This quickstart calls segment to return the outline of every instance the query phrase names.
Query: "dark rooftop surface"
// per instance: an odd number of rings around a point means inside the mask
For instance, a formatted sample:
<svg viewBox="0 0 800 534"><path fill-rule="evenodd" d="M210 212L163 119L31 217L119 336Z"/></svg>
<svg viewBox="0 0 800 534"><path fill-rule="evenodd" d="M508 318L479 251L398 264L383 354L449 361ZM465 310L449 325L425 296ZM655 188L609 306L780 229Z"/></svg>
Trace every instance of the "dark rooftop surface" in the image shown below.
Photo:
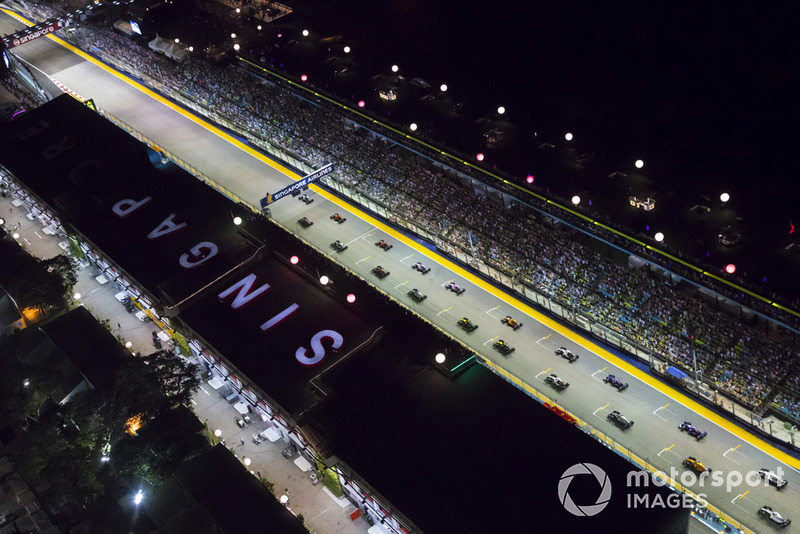
<svg viewBox="0 0 800 534"><path fill-rule="evenodd" d="M347 361L330 372L324 380L333 391L332 398L315 417L336 454L423 531L431 533L458 532L472 533L507 532L599 532L607 522L614 522L610 532L680 532L688 517L686 510L628 509L626 501L626 475L634 466L478 364L452 382L428 366L419 363L416 355L432 353L424 333L417 332L391 341L384 339L380 348ZM611 480L613 492L608 508L595 518L576 517L565 511L557 497L558 482L567 468L583 461L602 467ZM569 493L577 504L594 504L600 486L589 477L590 483L580 485L586 493ZM663 499L669 492L659 489Z"/></svg>
<svg viewBox="0 0 800 534"><path fill-rule="evenodd" d="M237 275L229 277L213 291L181 312L181 319L194 330L285 409L296 415L311 406L319 397L309 381L361 344L378 327L370 325L348 308L346 302L337 300L271 256ZM253 293L265 283L270 288L236 310L232 308L236 291L223 300L217 296L251 273L257 276L249 293ZM314 358L316 353L312 339L317 333L326 330L334 330L343 336L343 345L337 350L331 350L333 339L323 339L321 345L325 350L325 357L317 363L301 363L295 355L302 348L306 349L303 358ZM259 327L294 304L298 305L297 310L265 332Z"/></svg>
<svg viewBox="0 0 800 534"><path fill-rule="evenodd" d="M120 265L136 280L154 293L166 295L166 300L178 302L253 255L257 248L237 232L231 214L239 209L224 197L172 164L163 166L151 163L146 148L131 136L70 96L63 95L8 124L0 134L0 158L8 169L50 205L61 211L62 216ZM219 254L192 268L182 268L178 258L200 242L211 242L219 247ZM153 199L124 217L117 216L111 208L124 199L140 201L148 197ZM185 227L168 232L170 224L179 225L185 223ZM147 237L159 227L163 235Z"/></svg>
<svg viewBox="0 0 800 534"><path fill-rule="evenodd" d="M181 466L172 478L161 487L154 490L155 495L145 501L153 501L152 515L163 521L171 517L168 532L218 532L201 519L205 513L226 533L245 533L308 534L307 530L255 477L251 475L236 457L222 445L217 445ZM175 507L168 509L160 502L162 498ZM188 505L193 500L197 506Z"/></svg>
<svg viewBox="0 0 800 534"><path fill-rule="evenodd" d="M94 388L100 389L106 386L113 380L116 367L124 357L130 357L130 353L124 348L110 332L100 325L87 309L81 306L66 313L41 327L41 330L64 354L80 373L87 378Z"/></svg>

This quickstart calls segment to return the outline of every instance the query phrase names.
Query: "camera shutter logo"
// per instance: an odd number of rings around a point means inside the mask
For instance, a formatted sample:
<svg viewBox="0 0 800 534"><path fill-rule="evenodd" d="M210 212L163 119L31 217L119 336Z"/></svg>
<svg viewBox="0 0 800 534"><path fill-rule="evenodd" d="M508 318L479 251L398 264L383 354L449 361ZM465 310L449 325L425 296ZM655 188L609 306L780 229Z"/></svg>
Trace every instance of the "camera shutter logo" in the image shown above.
<svg viewBox="0 0 800 534"><path fill-rule="evenodd" d="M593 516L599 514L607 505L610 500L612 489L610 480L604 470L594 464L588 463L579 463L570 467L563 473L558 485L558 492L559 500L567 511L576 516ZM569 487L573 479L577 475L593 475L601 487L601 492L594 504L580 506L574 503L568 492Z"/></svg>

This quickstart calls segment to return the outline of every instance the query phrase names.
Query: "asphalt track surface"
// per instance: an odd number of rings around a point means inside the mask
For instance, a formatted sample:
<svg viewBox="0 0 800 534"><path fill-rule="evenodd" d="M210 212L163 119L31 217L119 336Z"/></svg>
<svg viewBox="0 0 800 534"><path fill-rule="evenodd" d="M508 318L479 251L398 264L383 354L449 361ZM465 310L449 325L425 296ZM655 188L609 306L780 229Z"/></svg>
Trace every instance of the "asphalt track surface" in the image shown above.
<svg viewBox="0 0 800 534"><path fill-rule="evenodd" d="M707 495L707 500L753 530L770 532L773 528L755 514L760 506L768 504L789 518L800 506L800 462L635 367L595 343L538 312L365 213L314 186L309 193L314 202L308 205L290 197L272 205L272 218L390 294L516 376L557 401L582 420L605 433L668 474L673 467L679 477L688 471L680 465L686 456L695 456L716 472L735 480L734 471L744 474L762 467L781 470L789 485L780 490L760 484L754 487L745 482L730 488L713 486L710 480L686 484L694 493ZM93 98L98 106L114 115L255 206L268 190L273 193L299 176L223 132L50 35L14 49L15 54L85 98ZM628 430L620 430L605 418L611 410L619 410L636 423ZM687 419L709 434L700 442L677 429L679 424ZM544 377L553 372L571 384L561 393L544 383ZM491 348L493 340L502 338L517 350L505 357ZM564 345L581 356L574 364L553 354L555 349ZM620 393L601 379L611 373L631 385ZM24 25L2 14L0 31L8 34ZM465 315L480 327L471 333L463 332L455 323ZM507 314L525 323L517 332L499 322ZM429 297L417 305L405 294L415 287ZM467 290L460 296L443 288L452 279ZM381 281L370 272L375 265L381 265L391 273ZM336 238L349 245L347 250L337 254L329 245ZM425 276L410 267L418 260L433 269ZM305 230L295 222L304 215L315 223ZM384 238L394 247L386 252L373 243ZM348 219L339 225L328 217L336 211ZM576 462L580 460L580 451L575 451Z"/></svg>

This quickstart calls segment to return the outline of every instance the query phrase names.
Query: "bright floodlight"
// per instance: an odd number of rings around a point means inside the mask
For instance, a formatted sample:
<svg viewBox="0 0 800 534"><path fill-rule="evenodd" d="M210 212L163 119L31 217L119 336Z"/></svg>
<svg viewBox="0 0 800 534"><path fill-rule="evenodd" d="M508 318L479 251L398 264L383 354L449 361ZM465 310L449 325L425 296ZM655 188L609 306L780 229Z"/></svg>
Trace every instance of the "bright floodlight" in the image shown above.
<svg viewBox="0 0 800 534"><path fill-rule="evenodd" d="M298 256L295 255L290 258L290 262L293 266L294 265L298 264L299 260Z"/></svg>
<svg viewBox="0 0 800 534"><path fill-rule="evenodd" d="M260 31L262 30L262 25L259 24L257 27L257 30Z"/></svg>
<svg viewBox="0 0 800 534"><path fill-rule="evenodd" d="M441 84L440 89L441 92L446 92L448 89L447 85L445 84Z"/></svg>
<svg viewBox="0 0 800 534"><path fill-rule="evenodd" d="M365 107L365 101L361 100L358 103L358 107L362 108Z"/></svg>
<svg viewBox="0 0 800 534"><path fill-rule="evenodd" d="M727 266L726 264L725 271L729 274L733 274L736 270L736 266L733 264L728 264Z"/></svg>
<svg viewBox="0 0 800 534"><path fill-rule="evenodd" d="M0 225L1 227L4 223L5 225L5 220L2 218L0 218Z"/></svg>
<svg viewBox="0 0 800 534"><path fill-rule="evenodd" d="M125 344L126 348L131 348L132 346L132 342L128 341Z"/></svg>
<svg viewBox="0 0 800 534"><path fill-rule="evenodd" d="M572 141L574 136L573 135L571 132L567 132L565 135L565 140L568 141Z"/></svg>
<svg viewBox="0 0 800 534"><path fill-rule="evenodd" d="M246 458L244 459L244 463L246 466L250 466L251 462L251 460L250 458Z"/></svg>
<svg viewBox="0 0 800 534"><path fill-rule="evenodd" d="M398 73L399 69L398 65L392 65L391 70L396 73L397 71Z"/></svg>
<svg viewBox="0 0 800 534"><path fill-rule="evenodd" d="M435 361L439 364L443 364L444 363L446 358L444 354L442 353L438 353L435 357Z"/></svg>
<svg viewBox="0 0 800 534"><path fill-rule="evenodd" d="M189 46L188 50L190 51L188 52L193 52L194 48L193 50L193 46Z"/></svg>
<svg viewBox="0 0 800 534"><path fill-rule="evenodd" d="M231 38L234 39L236 38L236 34L235 33L231 33Z"/></svg>
<svg viewBox="0 0 800 534"><path fill-rule="evenodd" d="M306 80L307 82L308 76L306 74L302 74L301 77L301 81L305 82Z"/></svg>
<svg viewBox="0 0 800 534"><path fill-rule="evenodd" d="M303 36L307 37L309 35L309 31L306 29L304 29L302 33L303 35Z"/></svg>
<svg viewBox="0 0 800 534"><path fill-rule="evenodd" d="M532 175L528 175L526 178L526 182L530 184L534 182L534 176Z"/></svg>
<svg viewBox="0 0 800 534"><path fill-rule="evenodd" d="M479 161L483 161L485 157L483 153L479 153L476 155L476 159Z"/></svg>
<svg viewBox="0 0 800 534"><path fill-rule="evenodd" d="M15 232L14 232L12 236L15 239L19 239L20 235L19 233Z"/></svg>
<svg viewBox="0 0 800 534"><path fill-rule="evenodd" d="M411 123L409 127L411 131L416 131L418 127L416 123Z"/></svg>
<svg viewBox="0 0 800 534"><path fill-rule="evenodd" d="M240 50L240 46L237 42L233 47L235 51L239 51Z"/></svg>
<svg viewBox="0 0 800 534"><path fill-rule="evenodd" d="M242 218L238 216L235 216L233 219L233 223L238 226L242 224Z"/></svg>
<svg viewBox="0 0 800 534"><path fill-rule="evenodd" d="M571 200L573 204L577 206L579 204L581 200L579 196L578 195L574 195Z"/></svg>
<svg viewBox="0 0 800 534"><path fill-rule="evenodd" d="M134 499L134 503L135 505L139 505L142 501L143 499L143 495L142 490L140 490L135 494Z"/></svg>
<svg viewBox="0 0 800 534"><path fill-rule="evenodd" d="M175 38L174 41L175 43L179 43L179 41L180 43L179 38Z"/></svg>
<svg viewBox="0 0 800 534"><path fill-rule="evenodd" d="M349 54L351 52L351 48L349 46L345 46L343 50L345 52L343 53Z"/></svg>
<svg viewBox="0 0 800 534"><path fill-rule="evenodd" d="M661 232L657 232L654 237L657 242L663 242L664 238L664 234Z"/></svg>
<svg viewBox="0 0 800 534"><path fill-rule="evenodd" d="M74 292L73 299L75 300L79 300L81 298L81 294L77 292L75 294Z"/></svg>
<svg viewBox="0 0 800 534"><path fill-rule="evenodd" d="M241 9L237 7L235 11L236 11L237 14L241 13Z"/></svg>
<svg viewBox="0 0 800 534"><path fill-rule="evenodd" d="M30 383L28 379L25 379L23 383L24 387L28 387Z"/></svg>
<svg viewBox="0 0 800 534"><path fill-rule="evenodd" d="M281 495L280 499L279 499L281 504L285 505L288 501L288 496L284 495Z"/></svg>
<svg viewBox="0 0 800 534"><path fill-rule="evenodd" d="M354 303L356 299L356 296L353 294L351 293L347 295L346 299L348 303Z"/></svg>
<svg viewBox="0 0 800 534"><path fill-rule="evenodd" d="M330 280L328 276L324 275L322 275L319 280L322 285L326 285L328 284Z"/></svg>
<svg viewBox="0 0 800 534"><path fill-rule="evenodd" d="M729 201L730 197L730 195L726 192L725 192L720 195L720 200L724 203Z"/></svg>
<svg viewBox="0 0 800 534"><path fill-rule="evenodd" d="M503 106L499 106L497 110L497 113L501 115L505 113L506 110L505 109Z"/></svg>
<svg viewBox="0 0 800 534"><path fill-rule="evenodd" d="M217 437L220 437L222 433L223 432L219 429L217 429L214 431L214 435Z"/></svg>
<svg viewBox="0 0 800 534"><path fill-rule="evenodd" d="M638 170L639 169L643 168L644 164L643 160L639 159L635 161L635 166Z"/></svg>

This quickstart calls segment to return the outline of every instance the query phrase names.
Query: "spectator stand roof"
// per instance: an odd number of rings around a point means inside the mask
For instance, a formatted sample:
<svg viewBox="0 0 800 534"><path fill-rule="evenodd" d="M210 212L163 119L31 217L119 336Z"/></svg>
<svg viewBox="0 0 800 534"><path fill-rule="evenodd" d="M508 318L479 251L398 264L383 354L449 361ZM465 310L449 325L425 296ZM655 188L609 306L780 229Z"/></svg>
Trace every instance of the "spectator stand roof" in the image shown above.
<svg viewBox="0 0 800 534"><path fill-rule="evenodd" d="M212 532L242 533L247 532L278 532L282 534L308 534L308 530L253 476L249 473L237 458L222 445L217 445L181 466L172 478L153 490L142 503L146 512L162 531L203 533Z"/></svg>
<svg viewBox="0 0 800 534"><path fill-rule="evenodd" d="M179 303L222 275L254 256L259 246L240 233L232 222L232 213L244 215L239 207L172 164L151 163L144 145L71 97L63 95L7 124L0 134L0 162L39 197L59 212L59 217L111 258L141 285L147 288L166 305ZM181 266L179 262L183 254L192 267ZM210 243L219 248L215 254L203 243Z"/></svg>

